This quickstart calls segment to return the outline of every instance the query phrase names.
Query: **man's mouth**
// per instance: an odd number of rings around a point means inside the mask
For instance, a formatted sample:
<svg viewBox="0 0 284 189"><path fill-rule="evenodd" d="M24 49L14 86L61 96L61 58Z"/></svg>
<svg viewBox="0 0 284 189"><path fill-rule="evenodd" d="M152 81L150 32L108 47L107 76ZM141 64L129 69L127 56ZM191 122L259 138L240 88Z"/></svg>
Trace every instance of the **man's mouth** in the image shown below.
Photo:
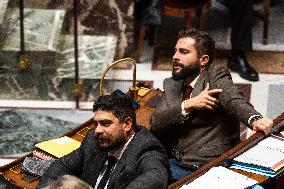
<svg viewBox="0 0 284 189"><path fill-rule="evenodd" d="M183 64L180 63L176 61L174 61L173 64L173 68L179 68L183 67Z"/></svg>
<svg viewBox="0 0 284 189"><path fill-rule="evenodd" d="M100 142L104 141L104 137L101 135L95 135L95 139L99 142Z"/></svg>
<svg viewBox="0 0 284 189"><path fill-rule="evenodd" d="M99 146L105 146L107 144L106 140L100 137L101 138L97 138L96 141Z"/></svg>
<svg viewBox="0 0 284 189"><path fill-rule="evenodd" d="M175 69L180 68L182 67L179 65L173 65L174 70Z"/></svg>
<svg viewBox="0 0 284 189"><path fill-rule="evenodd" d="M177 63L174 63L173 65L173 69L176 70L183 68L182 67L182 65Z"/></svg>

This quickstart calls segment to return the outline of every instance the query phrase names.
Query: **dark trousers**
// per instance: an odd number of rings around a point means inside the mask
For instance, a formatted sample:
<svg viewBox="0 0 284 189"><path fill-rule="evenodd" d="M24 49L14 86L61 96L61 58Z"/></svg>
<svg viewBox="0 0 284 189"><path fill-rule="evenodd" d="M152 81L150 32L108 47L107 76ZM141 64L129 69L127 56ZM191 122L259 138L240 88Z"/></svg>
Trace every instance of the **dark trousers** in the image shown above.
<svg viewBox="0 0 284 189"><path fill-rule="evenodd" d="M187 175L190 174L198 169L198 167L196 167L189 165L184 164L174 159L170 159L169 161L170 165L171 175L172 180L174 181L178 180Z"/></svg>
<svg viewBox="0 0 284 189"><path fill-rule="evenodd" d="M248 51L252 50L252 21L253 1L251 0L217 0L221 3L226 6L229 10L230 17L231 31L231 49L233 50L237 50Z"/></svg>

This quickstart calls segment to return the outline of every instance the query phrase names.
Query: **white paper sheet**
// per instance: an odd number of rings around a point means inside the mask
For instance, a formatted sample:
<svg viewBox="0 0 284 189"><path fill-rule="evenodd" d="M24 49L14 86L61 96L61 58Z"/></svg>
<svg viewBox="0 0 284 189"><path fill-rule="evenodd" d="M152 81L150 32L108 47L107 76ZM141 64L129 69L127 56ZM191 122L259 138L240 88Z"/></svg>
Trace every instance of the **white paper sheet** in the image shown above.
<svg viewBox="0 0 284 189"><path fill-rule="evenodd" d="M269 137L261 141L256 145L246 151L242 154L235 158L233 159L236 161L252 164L258 165L270 168L277 164L277 163L282 161L284 158L284 139L278 137L272 136Z"/></svg>
<svg viewBox="0 0 284 189"><path fill-rule="evenodd" d="M243 189L247 187L251 186L257 183L258 182L254 180L245 176L230 170L224 167L218 166L220 167L214 167L210 169L210 170L200 177L196 179L192 182L188 184L181 187L181 189L229 189Z"/></svg>

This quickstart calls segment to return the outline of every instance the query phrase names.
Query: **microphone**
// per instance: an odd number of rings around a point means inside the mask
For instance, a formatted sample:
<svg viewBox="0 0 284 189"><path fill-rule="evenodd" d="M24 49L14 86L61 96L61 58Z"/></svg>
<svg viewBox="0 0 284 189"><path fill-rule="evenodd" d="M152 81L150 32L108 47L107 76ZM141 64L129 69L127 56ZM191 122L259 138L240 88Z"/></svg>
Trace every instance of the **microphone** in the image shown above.
<svg viewBox="0 0 284 189"><path fill-rule="evenodd" d="M138 100L138 94L139 88L140 87L136 86L136 63L134 59L130 58L122 58L124 59L120 59L114 62L106 68L102 74L102 77L100 81L100 96L104 95L103 94L102 88L103 84L103 81L106 74L110 68L111 68L118 63L125 61L129 61L132 62L133 66L133 83L131 87L129 89L129 96L135 100Z"/></svg>

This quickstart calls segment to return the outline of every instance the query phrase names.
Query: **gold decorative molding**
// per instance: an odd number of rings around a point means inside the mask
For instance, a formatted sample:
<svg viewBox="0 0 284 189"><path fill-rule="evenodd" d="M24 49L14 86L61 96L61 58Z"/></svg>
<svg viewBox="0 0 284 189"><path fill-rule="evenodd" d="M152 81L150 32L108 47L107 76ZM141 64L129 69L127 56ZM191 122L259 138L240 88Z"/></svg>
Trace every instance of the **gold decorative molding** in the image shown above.
<svg viewBox="0 0 284 189"><path fill-rule="evenodd" d="M25 55L20 55L19 63L18 64L18 68L20 71L24 71L28 69L30 65L30 61L27 55L23 54Z"/></svg>
<svg viewBox="0 0 284 189"><path fill-rule="evenodd" d="M80 98L83 96L84 88L82 84L80 83L75 83L73 86L73 93L75 97Z"/></svg>

